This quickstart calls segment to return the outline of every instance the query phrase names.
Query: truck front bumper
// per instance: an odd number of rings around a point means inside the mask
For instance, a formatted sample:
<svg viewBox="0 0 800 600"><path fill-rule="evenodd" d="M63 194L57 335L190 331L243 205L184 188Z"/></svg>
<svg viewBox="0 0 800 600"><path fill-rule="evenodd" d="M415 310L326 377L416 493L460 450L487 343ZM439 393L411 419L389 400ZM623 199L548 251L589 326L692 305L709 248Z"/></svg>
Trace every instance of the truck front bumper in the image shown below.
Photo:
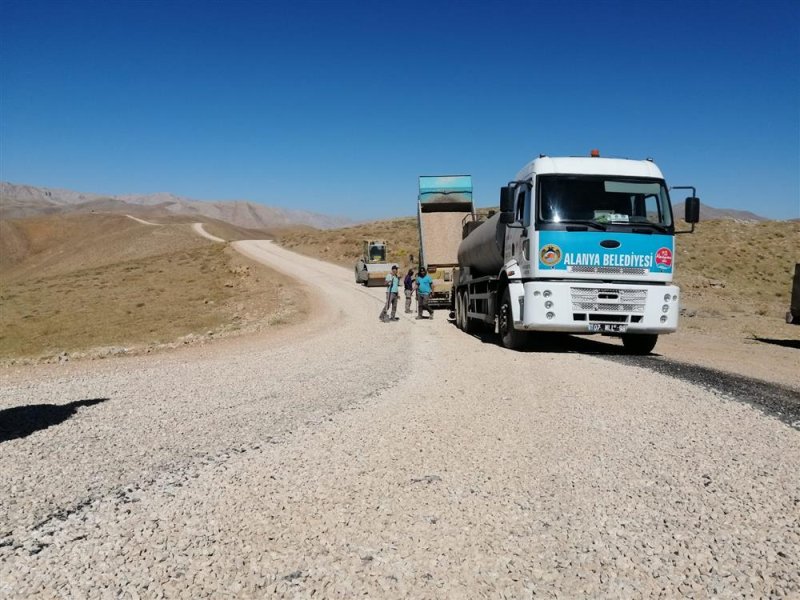
<svg viewBox="0 0 800 600"><path fill-rule="evenodd" d="M537 281L533 282L511 282L510 288L516 328L527 330L559 331L573 333L635 333L662 334L677 331L679 311L679 287L672 285L655 285L647 283L619 283Z"/></svg>

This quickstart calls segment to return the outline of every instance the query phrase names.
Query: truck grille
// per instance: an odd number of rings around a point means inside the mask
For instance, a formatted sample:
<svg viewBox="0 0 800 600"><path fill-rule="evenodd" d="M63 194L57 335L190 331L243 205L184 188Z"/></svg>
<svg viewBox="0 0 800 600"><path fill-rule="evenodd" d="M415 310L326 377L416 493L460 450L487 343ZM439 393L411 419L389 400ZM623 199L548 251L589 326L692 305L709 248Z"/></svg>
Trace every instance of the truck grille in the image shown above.
<svg viewBox="0 0 800 600"><path fill-rule="evenodd" d="M615 289L571 287L572 311L590 313L596 312L607 313L613 313L644 314L647 297L647 289Z"/></svg>
<svg viewBox="0 0 800 600"><path fill-rule="evenodd" d="M571 273L592 274L604 274L627 275L646 275L649 273L648 269L642 268L614 267L573 266L567 267L567 271Z"/></svg>

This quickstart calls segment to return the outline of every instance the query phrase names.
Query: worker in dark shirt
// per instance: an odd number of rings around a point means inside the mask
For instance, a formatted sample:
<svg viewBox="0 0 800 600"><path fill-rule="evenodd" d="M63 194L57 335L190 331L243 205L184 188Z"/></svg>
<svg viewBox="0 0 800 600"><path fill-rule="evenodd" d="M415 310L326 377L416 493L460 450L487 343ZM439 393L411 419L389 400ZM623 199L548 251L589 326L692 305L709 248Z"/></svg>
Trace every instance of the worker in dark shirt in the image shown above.
<svg viewBox="0 0 800 600"><path fill-rule="evenodd" d="M409 269L407 274L404 279L405 307L405 313L412 313L411 307L413 292L414 279L413 274L413 269Z"/></svg>

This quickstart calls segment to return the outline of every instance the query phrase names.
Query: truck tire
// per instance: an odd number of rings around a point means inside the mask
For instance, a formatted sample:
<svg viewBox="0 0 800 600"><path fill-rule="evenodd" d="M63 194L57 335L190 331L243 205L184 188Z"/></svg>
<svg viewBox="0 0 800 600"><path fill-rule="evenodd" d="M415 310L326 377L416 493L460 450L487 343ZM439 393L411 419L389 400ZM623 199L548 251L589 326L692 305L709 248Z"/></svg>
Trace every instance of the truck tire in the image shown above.
<svg viewBox="0 0 800 600"><path fill-rule="evenodd" d="M458 290L455 297L456 311L456 324L458 328L463 331L466 331L465 320L464 293Z"/></svg>
<svg viewBox="0 0 800 600"><path fill-rule="evenodd" d="M465 290L462 295L463 320L464 330L467 334L472 334L476 333L478 328L475 319L471 319L468 315L469 309L469 293Z"/></svg>
<svg viewBox="0 0 800 600"><path fill-rule="evenodd" d="M658 334L624 334L622 337L623 345L625 349L629 354L640 355L647 355L651 353L657 342L658 338Z"/></svg>
<svg viewBox="0 0 800 600"><path fill-rule="evenodd" d="M503 293L502 300L498 312L498 328L501 341L503 346L509 349L516 350L522 348L525 344L527 336L526 333L516 330L513 325L513 315L509 289L506 287Z"/></svg>

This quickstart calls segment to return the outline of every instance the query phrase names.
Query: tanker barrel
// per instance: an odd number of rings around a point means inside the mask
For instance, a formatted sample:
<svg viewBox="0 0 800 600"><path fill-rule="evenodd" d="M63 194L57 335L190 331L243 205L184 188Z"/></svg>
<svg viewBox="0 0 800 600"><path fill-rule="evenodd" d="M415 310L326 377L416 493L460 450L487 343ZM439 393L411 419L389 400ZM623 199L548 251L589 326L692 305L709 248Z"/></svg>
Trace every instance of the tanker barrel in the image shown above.
<svg viewBox="0 0 800 600"><path fill-rule="evenodd" d="M496 275L504 265L505 225L499 221L501 213L497 213L479 225L464 238L458 248L458 261L460 266L467 267L476 272L485 275Z"/></svg>
<svg viewBox="0 0 800 600"><path fill-rule="evenodd" d="M468 221L462 224L462 240L468 236L471 233L478 227L483 223L480 221Z"/></svg>

